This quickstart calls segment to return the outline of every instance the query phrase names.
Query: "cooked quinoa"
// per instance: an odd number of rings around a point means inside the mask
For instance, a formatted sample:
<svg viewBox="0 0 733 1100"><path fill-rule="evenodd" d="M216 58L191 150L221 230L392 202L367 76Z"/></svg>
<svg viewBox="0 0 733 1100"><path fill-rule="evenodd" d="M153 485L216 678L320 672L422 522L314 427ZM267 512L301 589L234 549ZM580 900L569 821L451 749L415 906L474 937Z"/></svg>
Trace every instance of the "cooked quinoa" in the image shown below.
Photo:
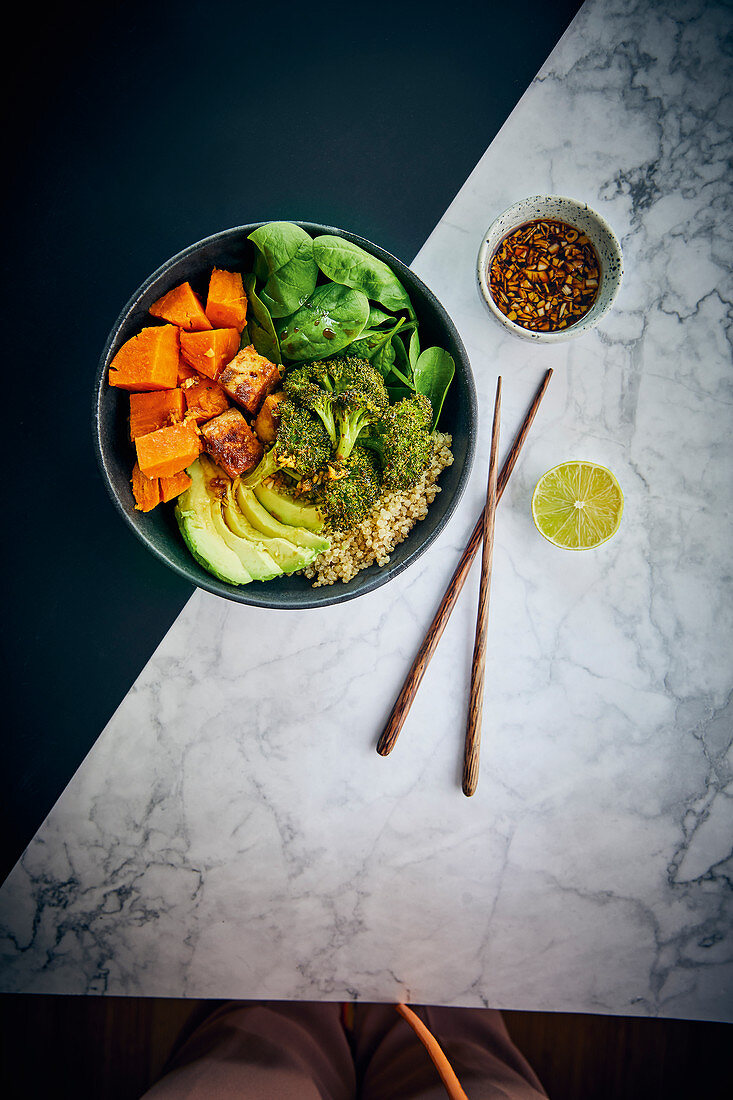
<svg viewBox="0 0 733 1100"><path fill-rule="evenodd" d="M408 490L387 492L382 495L372 511L357 527L345 532L331 532L331 547L315 559L302 573L313 582L313 587L329 585L337 581L348 582L360 571L375 563L386 566L395 547L404 540L418 521L425 518L429 506L441 489L437 482L442 471L453 463L452 435L435 432L433 438L433 455L429 465L415 486Z"/></svg>

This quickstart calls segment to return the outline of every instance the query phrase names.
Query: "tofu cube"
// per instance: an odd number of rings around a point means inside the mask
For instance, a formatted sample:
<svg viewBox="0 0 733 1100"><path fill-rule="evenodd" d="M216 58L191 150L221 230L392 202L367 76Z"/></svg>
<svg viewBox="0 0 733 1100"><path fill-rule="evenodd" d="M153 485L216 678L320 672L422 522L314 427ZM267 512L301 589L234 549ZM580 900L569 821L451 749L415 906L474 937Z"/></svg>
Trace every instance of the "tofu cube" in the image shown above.
<svg viewBox="0 0 733 1100"><path fill-rule="evenodd" d="M200 430L206 452L229 476L233 478L256 467L263 456L264 450L260 441L254 433L241 413L232 407L225 412L207 422Z"/></svg>
<svg viewBox="0 0 733 1100"><path fill-rule="evenodd" d="M263 443L273 443L276 439L278 426L280 421L279 406L286 396L282 390L268 395L265 399L253 424L256 434Z"/></svg>
<svg viewBox="0 0 733 1100"><path fill-rule="evenodd" d="M220 375L218 381L231 398L253 415L257 413L264 399L280 383L280 374L277 366L257 353L253 345L249 345L241 349Z"/></svg>

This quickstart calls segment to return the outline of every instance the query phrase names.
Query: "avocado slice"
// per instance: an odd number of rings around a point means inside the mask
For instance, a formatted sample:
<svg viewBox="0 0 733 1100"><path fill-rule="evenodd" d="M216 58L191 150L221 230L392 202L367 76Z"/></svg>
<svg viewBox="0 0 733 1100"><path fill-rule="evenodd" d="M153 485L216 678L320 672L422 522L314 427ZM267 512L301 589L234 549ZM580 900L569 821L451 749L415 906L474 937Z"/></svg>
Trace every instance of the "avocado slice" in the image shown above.
<svg viewBox="0 0 733 1100"><path fill-rule="evenodd" d="M265 581L281 575L283 570L268 551L262 540L254 541L246 537L241 537L235 534L224 521L221 501L215 500L211 506L212 517L215 529L227 545L237 556L245 568L251 575L253 580Z"/></svg>
<svg viewBox="0 0 733 1100"><path fill-rule="evenodd" d="M232 484L223 472L206 458L202 456L197 460L202 470L202 479L207 487L210 503L211 518L214 530L230 550L234 552L253 580L265 581L281 575L283 571L271 555L267 552L261 539L241 537L232 532L225 522L222 513L222 499L227 487ZM221 494L208 492L208 483L216 479L221 485Z"/></svg>
<svg viewBox="0 0 733 1100"><path fill-rule="evenodd" d="M323 518L319 510L313 505L299 501L268 483L262 482L252 489L260 504L273 516L282 523L286 525L305 528L319 534L323 528Z"/></svg>
<svg viewBox="0 0 733 1100"><path fill-rule="evenodd" d="M232 486L230 484L222 503L223 517L228 528L234 535L252 540L263 546L284 573L296 572L311 563L318 554L318 550L292 542L288 538L270 534L257 529L240 510L235 500ZM294 528L286 528L282 526L282 531L297 530Z"/></svg>
<svg viewBox="0 0 733 1100"><path fill-rule="evenodd" d="M178 498L175 508L175 516L184 541L195 560L205 569L220 580L236 585L250 583L253 577L240 558L227 544L215 528L212 516L212 498L209 494L206 475L198 459L186 470L193 482Z"/></svg>
<svg viewBox="0 0 733 1100"><path fill-rule="evenodd" d="M330 546L330 539L304 527L289 525L275 518L263 505L257 497L254 490L246 488L240 484L236 484L236 501L239 507L239 511L252 527L261 532L261 536L285 539L299 546L311 549L318 553L328 550Z"/></svg>

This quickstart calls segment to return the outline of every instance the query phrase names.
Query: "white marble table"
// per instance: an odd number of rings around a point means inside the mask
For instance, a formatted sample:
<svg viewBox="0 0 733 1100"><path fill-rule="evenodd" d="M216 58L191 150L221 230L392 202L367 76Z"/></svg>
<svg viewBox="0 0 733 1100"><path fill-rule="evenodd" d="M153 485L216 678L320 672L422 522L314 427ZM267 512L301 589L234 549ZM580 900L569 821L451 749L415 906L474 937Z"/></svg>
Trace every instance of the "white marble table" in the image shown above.
<svg viewBox="0 0 733 1100"><path fill-rule="evenodd" d="M470 351L484 414L475 474L459 512L429 554L393 583L357 601L321 611L274 614L195 593L0 892L2 987L7 990L218 997L351 998L720 1019L733 1019L731 948L731 518L730 209L726 172L732 118L717 38L725 26L725 10L699 0L653 5L635 0L589 0L416 258L414 267L448 307ZM599 329L581 340L546 349L516 341L487 316L473 285L474 260L485 227L511 200L540 191L581 197L603 213L622 237L627 273L617 307ZM459 776L477 577L468 582L393 755L383 760L373 750L387 712L475 520L484 488L491 398L497 373L503 373L505 446L546 367L556 370L546 401L498 513L481 783L472 801L460 795ZM625 491L626 511L619 535L596 551L574 556L550 546L534 530L528 505L532 487L543 470L573 456L599 461L615 471Z"/></svg>

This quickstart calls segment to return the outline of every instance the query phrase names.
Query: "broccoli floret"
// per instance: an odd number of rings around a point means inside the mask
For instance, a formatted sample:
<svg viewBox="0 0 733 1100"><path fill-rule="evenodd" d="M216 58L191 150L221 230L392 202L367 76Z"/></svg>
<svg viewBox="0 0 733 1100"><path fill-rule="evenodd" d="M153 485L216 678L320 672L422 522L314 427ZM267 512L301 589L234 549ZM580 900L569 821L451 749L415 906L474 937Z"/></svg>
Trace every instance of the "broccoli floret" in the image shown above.
<svg viewBox="0 0 733 1100"><path fill-rule="evenodd" d="M321 503L331 527L336 530L347 530L357 525L371 510L379 497L381 489L378 462L373 452L358 444L352 450L348 460L344 463L341 471L342 475L326 482L322 492Z"/></svg>
<svg viewBox="0 0 733 1100"><path fill-rule="evenodd" d="M382 375L368 360L347 356L306 364L287 373L284 384L285 391L292 400L301 404L319 416L330 438L337 461L345 461L349 456L360 434L379 419L388 405L388 396Z"/></svg>
<svg viewBox="0 0 733 1100"><path fill-rule="evenodd" d="M347 460L362 432L382 417L388 406L388 397L382 374L367 360L352 356L330 361L337 364L338 389L335 401L335 415L340 437L336 447L336 459Z"/></svg>
<svg viewBox="0 0 733 1100"><path fill-rule="evenodd" d="M283 385L286 395L290 400L303 406L320 418L334 448L337 443L337 433L333 405L334 399L333 384L328 372L322 370L323 363L308 363L287 372Z"/></svg>
<svg viewBox="0 0 733 1100"><path fill-rule="evenodd" d="M300 477L313 476L317 470L327 462L331 454L330 439L321 422L307 409L287 399L279 405L280 421L278 428L276 444L282 465L294 469Z"/></svg>
<svg viewBox="0 0 733 1100"><path fill-rule="evenodd" d="M307 409L286 398L279 406L280 420L275 443L264 455L259 464L250 474L240 480L243 485L249 487L257 485L268 477L283 469L297 478L313 478L331 457L331 441L320 420Z"/></svg>
<svg viewBox="0 0 733 1100"><path fill-rule="evenodd" d="M380 456L382 470L382 485L390 490L404 490L413 486L427 467L432 456L431 425L433 412L430 400L422 394L415 394L389 407L364 441Z"/></svg>

